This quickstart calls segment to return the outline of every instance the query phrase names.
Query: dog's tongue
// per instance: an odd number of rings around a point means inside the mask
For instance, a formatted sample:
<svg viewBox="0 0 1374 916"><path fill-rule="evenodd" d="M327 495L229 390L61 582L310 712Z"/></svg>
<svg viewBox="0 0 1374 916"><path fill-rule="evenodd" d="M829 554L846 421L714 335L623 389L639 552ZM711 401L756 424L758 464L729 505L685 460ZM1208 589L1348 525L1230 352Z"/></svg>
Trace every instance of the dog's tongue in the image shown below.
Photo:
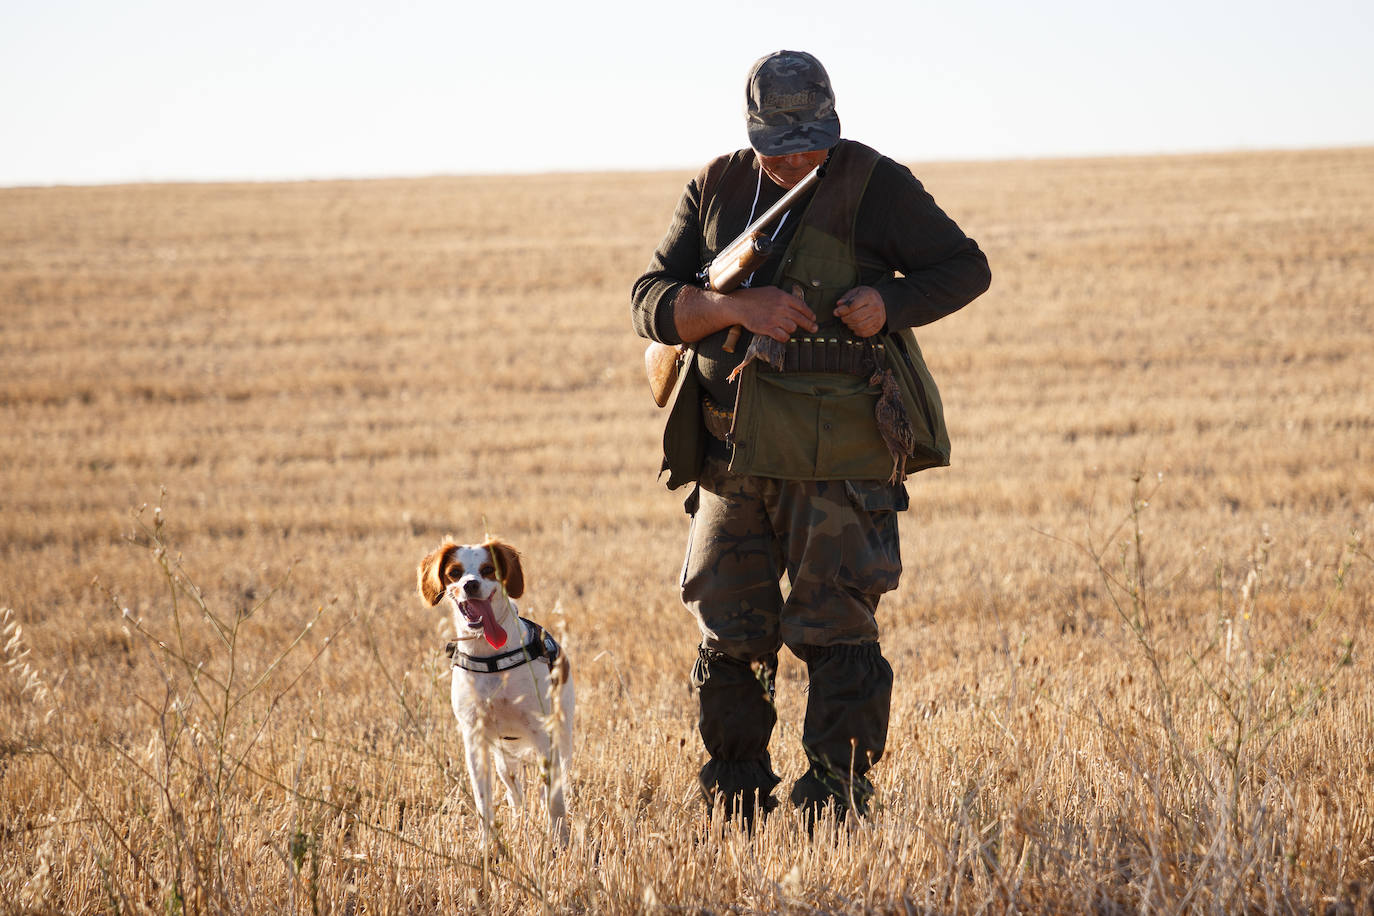
<svg viewBox="0 0 1374 916"><path fill-rule="evenodd" d="M475 616L480 620L485 638L492 647L498 649L505 645L507 638L507 633L495 621L490 602L479 599L471 598L463 602L464 609L471 616Z"/></svg>

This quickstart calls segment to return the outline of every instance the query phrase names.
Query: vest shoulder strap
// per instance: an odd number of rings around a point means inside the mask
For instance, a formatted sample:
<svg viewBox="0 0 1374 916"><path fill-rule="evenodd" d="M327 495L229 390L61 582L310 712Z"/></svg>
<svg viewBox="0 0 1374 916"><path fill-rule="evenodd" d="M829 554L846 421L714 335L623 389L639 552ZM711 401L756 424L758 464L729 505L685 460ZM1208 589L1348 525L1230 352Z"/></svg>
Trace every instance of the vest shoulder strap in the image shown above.
<svg viewBox="0 0 1374 916"><path fill-rule="evenodd" d="M819 184L810 204L802 218L803 223L836 238L847 239L852 237L859 207L874 168L882 157L876 150L856 141L842 140L834 149L824 177Z"/></svg>

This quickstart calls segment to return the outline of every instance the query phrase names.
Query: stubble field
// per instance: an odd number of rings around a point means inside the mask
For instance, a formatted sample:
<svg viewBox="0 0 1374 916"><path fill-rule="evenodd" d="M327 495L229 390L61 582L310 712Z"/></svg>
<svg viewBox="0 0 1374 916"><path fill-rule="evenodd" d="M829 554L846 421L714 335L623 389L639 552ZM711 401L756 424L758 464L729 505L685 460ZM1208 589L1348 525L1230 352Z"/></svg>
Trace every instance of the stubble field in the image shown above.
<svg viewBox="0 0 1374 916"><path fill-rule="evenodd" d="M0 190L0 644L0 912L1218 912L1368 913L1374 906L1374 701L1368 631L1374 604L1374 149L1073 161L916 165L917 176L990 257L994 287L968 308L917 333L946 403L954 466L913 476L902 531L904 582L880 607L884 649L897 674L892 727L872 819L808 836L784 811L751 837L705 822L694 785L702 761L688 681L697 635L674 590L687 523L682 498L656 482L662 414L650 402L626 294L666 225L687 173ZM556 633L571 654L578 692L571 847L552 853L535 803L523 817L503 810L500 853L483 859L451 712L443 647L453 624L415 596L415 564L446 535L472 540L500 533L524 553L529 589L522 609ZM802 772L803 667L787 657L780 676L774 761L786 785Z"/></svg>

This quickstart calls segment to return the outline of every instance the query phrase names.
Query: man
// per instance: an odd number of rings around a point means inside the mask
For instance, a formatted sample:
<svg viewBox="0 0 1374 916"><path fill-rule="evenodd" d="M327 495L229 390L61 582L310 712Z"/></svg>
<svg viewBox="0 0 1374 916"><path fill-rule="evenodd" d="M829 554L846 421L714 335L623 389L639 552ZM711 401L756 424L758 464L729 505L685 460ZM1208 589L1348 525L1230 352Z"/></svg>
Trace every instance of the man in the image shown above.
<svg viewBox="0 0 1374 916"><path fill-rule="evenodd" d="M907 509L906 472L948 463L948 446L938 397L909 329L951 314L987 289L991 277L984 253L939 208L906 168L860 144L842 139L829 77L814 55L781 50L755 61L746 84L747 148L715 159L686 187L666 236L632 289L632 317L637 334L662 343L688 345L664 436L669 488L696 482L685 506L693 519L680 584L682 600L697 618L702 638L692 677L699 698L699 730L709 758L699 777L706 800L747 821L777 805L768 741L777 718L773 703L778 648L784 644L807 665L809 688L802 740L809 767L789 793L810 824L825 805L863 815L874 788L866 775L885 749L893 675L880 649L876 612L880 595L896 587L902 569L895 512ZM742 287L725 293L705 288L698 275L718 252L820 165L823 176L764 231L773 237L772 254ZM734 325L748 331L732 353L724 345Z"/></svg>

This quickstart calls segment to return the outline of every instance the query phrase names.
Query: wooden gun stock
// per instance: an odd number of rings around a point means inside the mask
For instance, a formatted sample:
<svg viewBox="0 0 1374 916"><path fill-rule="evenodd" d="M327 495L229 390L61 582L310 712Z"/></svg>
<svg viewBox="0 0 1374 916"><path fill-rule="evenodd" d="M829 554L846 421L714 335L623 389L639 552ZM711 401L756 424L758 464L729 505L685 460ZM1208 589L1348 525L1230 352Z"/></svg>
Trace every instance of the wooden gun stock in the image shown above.
<svg viewBox="0 0 1374 916"><path fill-rule="evenodd" d="M644 356L646 373L655 403L660 408L665 406L675 386L685 348L681 346L672 346L657 342L651 342L646 349Z"/></svg>

